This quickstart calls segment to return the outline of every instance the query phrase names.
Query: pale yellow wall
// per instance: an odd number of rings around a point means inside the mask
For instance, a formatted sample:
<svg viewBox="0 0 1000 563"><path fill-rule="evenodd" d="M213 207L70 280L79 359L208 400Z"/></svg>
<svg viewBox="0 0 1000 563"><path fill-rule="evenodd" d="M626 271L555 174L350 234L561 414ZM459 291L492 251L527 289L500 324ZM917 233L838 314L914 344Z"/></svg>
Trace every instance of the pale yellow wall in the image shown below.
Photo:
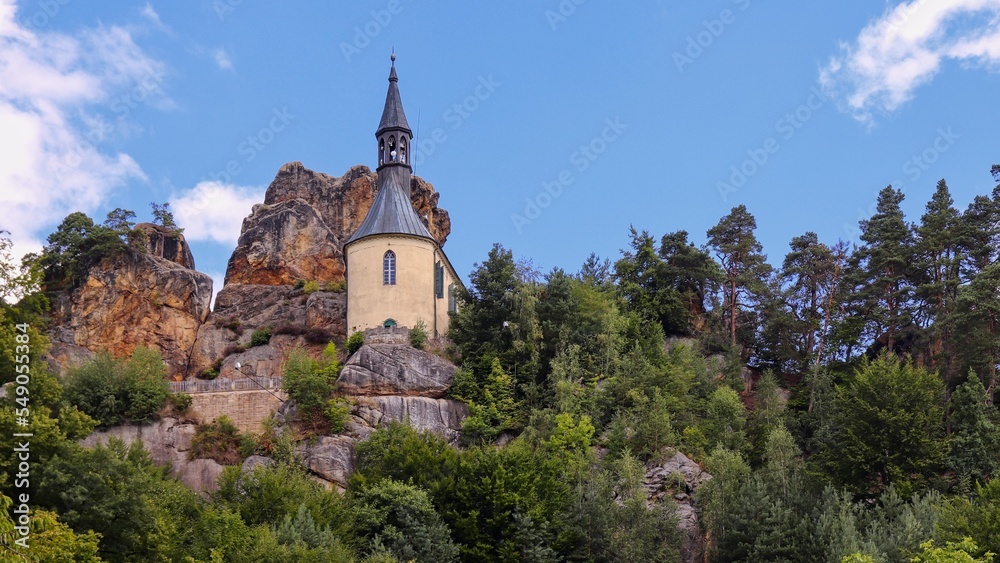
<svg viewBox="0 0 1000 563"><path fill-rule="evenodd" d="M398 326L413 327L419 319L424 321L430 335L434 335L436 317L434 309L434 264L436 245L431 241L413 237L382 235L366 238L352 244L345 249L347 266L348 296L347 319L348 333L381 326L388 317L396 320ZM383 256L388 249L396 254L396 285L383 285Z"/></svg>

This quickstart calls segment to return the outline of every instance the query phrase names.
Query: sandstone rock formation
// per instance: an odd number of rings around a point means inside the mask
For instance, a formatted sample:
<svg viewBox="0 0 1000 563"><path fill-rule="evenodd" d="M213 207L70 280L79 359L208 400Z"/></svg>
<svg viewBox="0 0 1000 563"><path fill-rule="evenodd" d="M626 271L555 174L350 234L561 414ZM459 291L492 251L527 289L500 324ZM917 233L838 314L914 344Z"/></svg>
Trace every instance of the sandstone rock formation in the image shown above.
<svg viewBox="0 0 1000 563"><path fill-rule="evenodd" d="M158 256L127 249L115 257L107 259L91 270L85 282L72 292L59 295L53 303L51 340L52 348L50 354L56 366L62 370L93 352L106 350L117 356L129 355L138 346L154 347L162 353L171 377L182 378L187 373L189 357L201 324L208 316L212 290L212 279L208 276Z"/></svg>
<svg viewBox="0 0 1000 563"><path fill-rule="evenodd" d="M224 467L211 459L201 459L189 460L188 456L196 425L171 417L167 417L148 425L134 425L116 426L95 432L80 442L83 447L92 447L98 444L107 444L110 439L117 438L128 444L140 440L151 455L153 462L159 465L170 464L172 474L191 489L201 492L210 492L217 489L217 481Z"/></svg>
<svg viewBox="0 0 1000 563"><path fill-rule="evenodd" d="M676 507L679 520L679 527L684 535L682 547L682 562L699 562L703 560L704 543L698 521L697 513L694 503L694 494L700 486L713 477L702 469L698 464L683 454L675 451L672 456L662 463L648 467L644 480L647 496L650 502L673 501Z"/></svg>
<svg viewBox="0 0 1000 563"><path fill-rule="evenodd" d="M219 376L234 378L244 377L231 368L237 360L244 365L253 365L257 376L278 376L288 350L297 346L309 346L313 343L320 347L330 340L342 340L346 333L346 295L342 292L319 291L309 294L292 286L228 284L216 297L215 309L199 330L191 352L190 375L194 377L220 365ZM268 347L251 348L239 353L237 346L248 347L254 329L265 326L271 329L273 335Z"/></svg>
<svg viewBox="0 0 1000 563"><path fill-rule="evenodd" d="M453 365L437 356L419 351L407 345L372 344L362 346L346 363L338 379L338 390L347 395L395 395L437 398L443 397L451 385L456 369Z"/></svg>
<svg viewBox="0 0 1000 563"><path fill-rule="evenodd" d="M354 166L339 178L307 169L298 161L282 166L266 192L264 203L255 207L252 214L245 219L238 245L228 264L225 284L291 285L300 279L323 283L343 281L345 268L342 247L364 219L372 203L377 187L377 175L365 166ZM411 199L419 215L426 218L426 223L432 235L443 245L451 229L449 213L437 206L439 194L424 180L414 177L411 183Z"/></svg>
<svg viewBox="0 0 1000 563"><path fill-rule="evenodd" d="M181 232L177 230L150 223L140 223L135 226L145 234L147 239L146 244L149 254L174 262L186 268L195 270L195 263L190 248Z"/></svg>

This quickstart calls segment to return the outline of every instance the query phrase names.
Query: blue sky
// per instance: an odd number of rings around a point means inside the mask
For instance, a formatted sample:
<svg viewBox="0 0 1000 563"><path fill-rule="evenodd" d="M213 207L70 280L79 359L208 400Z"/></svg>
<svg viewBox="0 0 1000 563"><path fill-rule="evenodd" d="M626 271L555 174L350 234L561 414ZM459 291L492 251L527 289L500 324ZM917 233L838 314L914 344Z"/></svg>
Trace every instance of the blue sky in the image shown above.
<svg viewBox="0 0 1000 563"><path fill-rule="evenodd" d="M946 178L960 209L995 186L988 169L999 162L1000 0L880 2L807 2L746 0L606 2L575 0L541 0L533 3L326 2L237 0L84 2L77 0L0 0L0 228L11 231L18 251L34 250L65 214L79 209L98 219L115 206L134 209L147 220L150 201L170 201L189 238L199 268L220 281L243 220L282 164L296 160L315 170L339 176L356 163L374 167L375 132L385 95L390 50L395 47L401 93L410 124L419 131L416 173L433 183L454 224L445 250L463 276L499 241L546 272L556 265L574 272L591 251L615 259L627 244L630 224L658 235L684 228L696 243L735 205L745 204L758 220L758 234L772 263L780 264L791 238L812 229L826 243L857 239L857 221L873 211L877 190L891 183L905 190L908 218L917 221L939 178Z"/></svg>

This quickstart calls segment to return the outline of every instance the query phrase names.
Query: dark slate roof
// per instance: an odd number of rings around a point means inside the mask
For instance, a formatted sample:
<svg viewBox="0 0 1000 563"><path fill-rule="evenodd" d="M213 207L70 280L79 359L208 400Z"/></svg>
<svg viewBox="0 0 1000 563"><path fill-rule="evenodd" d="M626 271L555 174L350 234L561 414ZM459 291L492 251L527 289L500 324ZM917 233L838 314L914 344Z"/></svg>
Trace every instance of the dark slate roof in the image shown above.
<svg viewBox="0 0 1000 563"><path fill-rule="evenodd" d="M416 236L436 241L431 235L411 203L409 195L409 182L410 176L408 166L385 166L379 172L378 183L380 188L364 221L346 243L348 244L369 236L384 234L400 234Z"/></svg>
<svg viewBox="0 0 1000 563"><path fill-rule="evenodd" d="M412 133L409 127L404 113L397 84L398 80L393 62L388 80L390 80L383 112L376 135L380 134L384 130L391 128L398 128L405 129L408 133Z"/></svg>

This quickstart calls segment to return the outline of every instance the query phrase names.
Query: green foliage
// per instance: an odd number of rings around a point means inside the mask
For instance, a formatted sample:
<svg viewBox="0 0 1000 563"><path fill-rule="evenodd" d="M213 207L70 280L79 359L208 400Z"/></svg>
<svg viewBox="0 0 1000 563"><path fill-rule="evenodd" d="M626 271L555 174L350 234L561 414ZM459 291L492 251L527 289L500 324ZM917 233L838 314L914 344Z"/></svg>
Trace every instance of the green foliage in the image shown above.
<svg viewBox="0 0 1000 563"><path fill-rule="evenodd" d="M353 355L364 343L364 332L360 331L356 331L349 336L345 344L345 347L348 355Z"/></svg>
<svg viewBox="0 0 1000 563"><path fill-rule="evenodd" d="M980 550L972 539L967 537L958 542L947 542L945 547L935 547L933 539L920 544L921 552L910 560L914 563L992 563L995 553L985 553L982 558L976 558L972 556Z"/></svg>
<svg viewBox="0 0 1000 563"><path fill-rule="evenodd" d="M491 443L502 431L520 428L521 424L519 417L521 410L515 399L515 383L512 377L504 372L499 359L495 358L481 390L477 389L474 399L463 397L469 405L470 415L463 424L463 440L468 444Z"/></svg>
<svg viewBox="0 0 1000 563"><path fill-rule="evenodd" d="M349 399L341 397L336 397L328 401L325 413L326 418L329 423L329 434L338 434L342 432L350 418L350 414L353 408L353 402Z"/></svg>
<svg viewBox="0 0 1000 563"><path fill-rule="evenodd" d="M316 525L321 528L328 527L339 534L345 522L345 507L343 499L338 495L331 495L305 473L304 468L295 465L281 463L272 465L258 465L248 472L242 474L240 467L230 467L225 469L219 483L219 490L212 496L218 506L224 507L239 515L248 526L262 525L277 526L283 522L286 515L296 515L300 505L305 505Z"/></svg>
<svg viewBox="0 0 1000 563"><path fill-rule="evenodd" d="M96 225L90 217L80 212L74 212L67 216L52 234L47 237L47 243L40 256L33 258L33 263L43 271L46 290L71 289L76 287L84 281L90 269L106 258L113 257L125 249L123 233L103 225Z"/></svg>
<svg viewBox="0 0 1000 563"><path fill-rule="evenodd" d="M68 402L96 420L103 427L120 424L125 421L144 422L151 420L165 404L169 396L165 365L158 351L140 347L135 350L129 358L123 360L114 358L108 353L99 353L95 358L70 369L66 377L64 396Z"/></svg>
<svg viewBox="0 0 1000 563"><path fill-rule="evenodd" d="M934 374L887 355L883 355L875 360L862 362L852 381L837 387L832 435L821 454L822 461L833 479L858 494L876 495L892 483L906 491L918 486L942 466L947 449L943 436L942 383Z"/></svg>
<svg viewBox="0 0 1000 563"><path fill-rule="evenodd" d="M172 393L168 396L168 400L172 408L178 413L182 413L186 411L191 407L193 400L191 395L183 393Z"/></svg>
<svg viewBox="0 0 1000 563"><path fill-rule="evenodd" d="M418 320L414 326L409 331L409 339L411 346L419 350L423 349L427 341L428 335L426 329L426 323L422 320Z"/></svg>
<svg viewBox="0 0 1000 563"><path fill-rule="evenodd" d="M303 290L306 295L312 294L320 289L319 283L314 280L309 280L304 283L302 287Z"/></svg>
<svg viewBox="0 0 1000 563"><path fill-rule="evenodd" d="M241 453L241 448L244 438L228 416L223 415L213 422L200 425L196 428L188 455L190 459L205 458L214 460L223 465L236 465L242 462L244 457Z"/></svg>
<svg viewBox="0 0 1000 563"><path fill-rule="evenodd" d="M251 334L249 345L251 347L263 346L269 343L272 336L272 331L270 326L263 326L255 329Z"/></svg>
<svg viewBox="0 0 1000 563"><path fill-rule="evenodd" d="M968 536L980 547L974 554L980 557L987 552L1000 553L1000 480L994 479L984 485L977 483L971 495L967 496L956 496L948 499L939 505L938 510L939 519L937 525L939 537L944 540L954 542L961 541Z"/></svg>
<svg viewBox="0 0 1000 563"><path fill-rule="evenodd" d="M948 462L949 467L955 471L961 480L980 480L995 474L1000 465L1000 430L991 418L995 412L995 408L989 405L989 397L978 376L974 372L970 372L966 382L958 387L951 396L949 419L951 430L951 451Z"/></svg>
<svg viewBox="0 0 1000 563"><path fill-rule="evenodd" d="M178 230L172 211L170 209L170 204L167 202L160 204L153 202L150 203L153 217L153 223L168 228Z"/></svg>
<svg viewBox="0 0 1000 563"><path fill-rule="evenodd" d="M388 479L384 479L365 487L352 489L348 498L350 509L353 533L357 538L362 551L370 552L379 544L384 545L394 556L403 561L437 561L446 562L457 561L459 550L450 537L450 531L434 508L426 492L414 486Z"/></svg>
<svg viewBox="0 0 1000 563"><path fill-rule="evenodd" d="M313 359L302 349L293 350L289 355L285 367L285 374L283 385L290 399L294 401L302 414L309 416L322 415L326 406L341 366L337 360L336 348L331 342L324 351L321 359Z"/></svg>

